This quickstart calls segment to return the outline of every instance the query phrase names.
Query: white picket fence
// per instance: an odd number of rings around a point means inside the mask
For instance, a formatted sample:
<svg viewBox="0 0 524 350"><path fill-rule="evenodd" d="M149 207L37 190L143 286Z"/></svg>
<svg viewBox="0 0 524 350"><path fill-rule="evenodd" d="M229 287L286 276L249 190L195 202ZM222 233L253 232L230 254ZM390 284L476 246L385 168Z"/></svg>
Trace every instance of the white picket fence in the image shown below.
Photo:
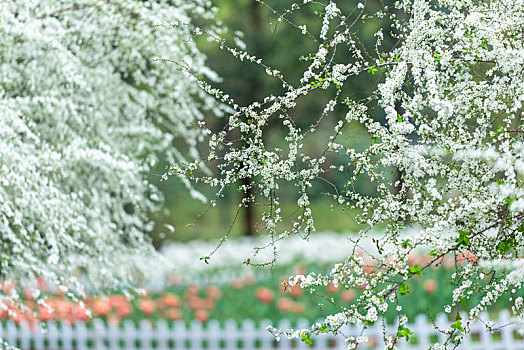
<svg viewBox="0 0 524 350"><path fill-rule="evenodd" d="M17 325L11 322L4 323L0 329L0 338L24 350L70 350L74 349L83 350L93 349L104 350L123 349L127 350L172 349L205 349L216 350L225 349L229 350L240 349L248 350L255 349L346 349L343 336L324 335L315 337L313 346L306 346L302 341L285 339L278 342L265 328L270 322L262 322L261 327L256 327L254 322L247 320L240 324L228 322L222 327L215 321L208 322L205 326L196 322L189 325L179 322L170 323L161 321L153 325L145 320L136 326L131 322L124 322L122 326L107 326L100 320L94 320L92 326L88 327L81 323L74 325L49 323L45 332L38 326L32 329L26 324ZM494 333L486 332L483 324L478 322L471 327L472 331L459 349L470 350L524 350L524 342L518 334L519 325L511 324ZM410 328L415 333L410 342L401 341L398 349L426 349L435 342L444 340L444 336L435 330L433 324L427 322L424 316L419 316ZM366 330L364 334L374 342L376 348L382 348L382 327L378 324ZM510 324L510 316L508 312L501 312L495 326ZM360 336L360 329L354 328L346 328L343 332L345 336ZM438 317L436 323L441 328L449 328L449 322L443 317ZM308 326L307 320L300 321L296 328L304 328ZM283 321L278 325L283 328L289 328L289 321Z"/></svg>

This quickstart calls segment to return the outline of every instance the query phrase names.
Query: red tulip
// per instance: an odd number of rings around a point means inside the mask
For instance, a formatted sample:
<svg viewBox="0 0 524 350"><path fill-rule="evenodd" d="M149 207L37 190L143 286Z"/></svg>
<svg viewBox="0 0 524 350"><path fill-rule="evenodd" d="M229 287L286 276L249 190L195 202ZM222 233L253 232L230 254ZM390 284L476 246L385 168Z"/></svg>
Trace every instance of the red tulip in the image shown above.
<svg viewBox="0 0 524 350"><path fill-rule="evenodd" d="M250 274L246 276L245 276L244 280L244 284L247 285L254 285L257 281L256 275Z"/></svg>
<svg viewBox="0 0 524 350"><path fill-rule="evenodd" d="M166 316L169 320L174 321L181 319L182 315L180 311L179 310L175 308L170 308L172 309L168 309L166 313Z"/></svg>
<svg viewBox="0 0 524 350"><path fill-rule="evenodd" d="M347 303L352 302L355 298L356 294L354 290L350 289L349 290L345 290L341 295L342 300Z"/></svg>
<svg viewBox="0 0 524 350"><path fill-rule="evenodd" d="M215 300L221 298L222 294L221 290L217 287L215 286L209 286L206 290L206 295L210 298Z"/></svg>
<svg viewBox="0 0 524 350"><path fill-rule="evenodd" d="M426 281L424 285L424 289L427 293L432 294L437 288L437 283L435 280L429 279L431 280Z"/></svg>
<svg viewBox="0 0 524 350"><path fill-rule="evenodd" d="M209 317L209 315L207 311L203 310L199 310L195 312L195 319L203 323L207 321Z"/></svg>
<svg viewBox="0 0 524 350"><path fill-rule="evenodd" d="M293 305L292 301L290 299L286 298L281 298L277 303L277 307L280 311L285 312L286 312L290 311Z"/></svg>
<svg viewBox="0 0 524 350"><path fill-rule="evenodd" d="M236 278L231 282L231 286L235 289L242 289L244 286L244 281L242 279Z"/></svg>
<svg viewBox="0 0 524 350"><path fill-rule="evenodd" d="M291 311L297 314L303 313L305 308L304 304L303 304L299 302L294 302L291 307Z"/></svg>
<svg viewBox="0 0 524 350"><path fill-rule="evenodd" d="M89 314L86 308L76 305L74 308L74 315L75 319L84 322L88 322L90 318Z"/></svg>
<svg viewBox="0 0 524 350"><path fill-rule="evenodd" d="M328 293L334 294L335 293L340 289L340 286L335 287L333 283L329 283L326 288Z"/></svg>
<svg viewBox="0 0 524 350"><path fill-rule="evenodd" d="M42 306L44 305L39 305L38 308L38 319L45 322L53 320L54 316L52 310L49 310L48 307Z"/></svg>
<svg viewBox="0 0 524 350"><path fill-rule="evenodd" d="M255 292L256 296L260 302L265 303L270 303L273 299L274 294L273 293L270 289L263 287L258 287Z"/></svg>

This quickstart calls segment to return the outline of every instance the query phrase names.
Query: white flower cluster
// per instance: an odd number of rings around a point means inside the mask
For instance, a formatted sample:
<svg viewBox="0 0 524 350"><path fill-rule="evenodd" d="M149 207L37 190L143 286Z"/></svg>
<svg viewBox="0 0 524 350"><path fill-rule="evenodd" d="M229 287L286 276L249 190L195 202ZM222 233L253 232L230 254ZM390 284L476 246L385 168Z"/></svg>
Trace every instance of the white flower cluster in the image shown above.
<svg viewBox="0 0 524 350"><path fill-rule="evenodd" d="M73 2L62 0L3 1L0 5L0 138L0 217L1 247L0 278L15 281L21 279L31 280L38 276L67 290L82 293L77 277L82 270L95 286L114 287L118 281L125 282L137 253L154 259L155 253L145 235L152 227L146 214L158 206L160 195L143 177L157 159L158 152L163 151L171 162L198 157L196 143L205 136L199 128L193 127L192 122L202 118L202 111L212 109L219 114L218 103L202 91L196 82L174 64L155 63L154 58L163 56L188 62L200 73L214 80L214 73L203 65L205 58L191 42L179 46L191 33L188 27L158 28L153 25L163 19L189 21L188 12L210 17L205 0L140 2L129 0L81 0ZM180 139L178 150L172 146L174 139ZM2 292L2 297L10 301L13 297Z"/></svg>
<svg viewBox="0 0 524 350"><path fill-rule="evenodd" d="M236 107L225 132L211 139L225 151L219 178L201 178L219 188L219 193L248 177L255 192L271 208L263 218L274 244L267 245L273 249L278 240L315 229L308 194L316 178L322 178L327 169L348 175L347 183L334 189L332 195L337 204L362 211L359 221L369 226L386 225L386 231L369 253L375 263L371 269L360 259L357 247L368 235L366 229L348 246L348 257L329 275L297 276L290 281L311 289L334 280L344 288L362 288L364 293L350 306L344 306L340 313L327 316L324 325L334 332L340 324L362 322L364 326L381 318L389 306L410 292L407 281L442 261L445 255L455 257L457 271L453 277L456 289L446 311L450 312L473 295L481 302L468 313L472 320L509 290L520 287L524 272L521 256L524 245L523 149L524 53L524 1L401 0L375 13L364 3L349 11L342 1L325 1L320 33L314 40L318 49L307 56L308 63L298 86L285 82L285 91L245 107ZM316 122L303 131L292 112L298 98L306 98L319 88L333 95ZM378 41L375 47L377 57L371 57L358 36L365 34L354 27L360 22L379 20L386 16L392 20L394 31L390 34L399 40L391 51L383 47L383 27L368 42ZM293 219L292 230L277 229L284 218L274 209L279 207L279 185L283 182L293 183L298 190L299 215ZM377 76L377 87L368 98L357 101L345 95L344 83L356 76ZM270 119L287 131L288 152L274 147L263 137ZM323 152L308 152L304 139L319 135L316 128L336 125L328 139L316 140L316 144L328 145ZM430 253L430 261L424 266L408 265L409 252L424 246ZM459 341L471 320L462 320L446 335ZM370 197L357 191L360 179L376 184L376 194ZM350 142L356 129L363 130L369 141L363 149ZM348 112L344 119L325 122L335 110L345 108ZM409 236L401 236L400 232L413 225L421 229ZM496 268L510 260L513 272ZM409 330L399 329L397 336L409 338ZM239 134L243 143L230 143L227 139L238 139ZM311 333L320 333L323 327L314 327ZM174 173L185 173L182 168L176 167ZM277 70L279 79L284 81L284 74ZM271 73L275 69L264 66ZM402 324L405 316L399 315Z"/></svg>

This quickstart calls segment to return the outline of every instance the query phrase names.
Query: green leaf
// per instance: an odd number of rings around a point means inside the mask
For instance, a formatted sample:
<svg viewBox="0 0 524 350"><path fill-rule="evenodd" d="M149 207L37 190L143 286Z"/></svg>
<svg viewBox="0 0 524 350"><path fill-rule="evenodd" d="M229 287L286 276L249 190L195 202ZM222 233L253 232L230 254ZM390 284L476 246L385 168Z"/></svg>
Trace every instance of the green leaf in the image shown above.
<svg viewBox="0 0 524 350"><path fill-rule="evenodd" d="M311 334L308 332L306 332L302 334L301 338L302 340L307 346L312 345L313 345L313 342L311 338Z"/></svg>
<svg viewBox="0 0 524 350"><path fill-rule="evenodd" d="M403 337L407 340L409 340L409 336L413 335L413 332L408 328L403 326L399 326L399 328L398 337L402 338Z"/></svg>
<svg viewBox="0 0 524 350"><path fill-rule="evenodd" d="M509 198L505 198L505 201L508 206L512 204L516 199L516 197L511 197ZM497 180L497 183L499 184L503 184L506 182L503 180Z"/></svg>
<svg viewBox="0 0 524 350"><path fill-rule="evenodd" d="M408 284L404 283L400 285L398 289L400 294L403 295L410 295L411 293L411 289Z"/></svg>
<svg viewBox="0 0 524 350"><path fill-rule="evenodd" d="M414 265L414 266L409 268L409 271L410 275L418 275L419 277L421 276L421 272L423 268L422 266L418 265Z"/></svg>
<svg viewBox="0 0 524 350"><path fill-rule="evenodd" d="M506 238L498 243L496 249L501 253L506 253L512 248L516 247L518 244L515 237L511 235L511 237ZM519 226L518 230L522 233Z"/></svg>
<svg viewBox="0 0 524 350"><path fill-rule="evenodd" d="M510 248L510 246L503 241L500 241L497 246L497 250L502 253L506 253Z"/></svg>
<svg viewBox="0 0 524 350"><path fill-rule="evenodd" d="M310 83L311 87L315 88L320 86L325 81L327 80L324 78L319 78L318 80L311 82Z"/></svg>
<svg viewBox="0 0 524 350"><path fill-rule="evenodd" d="M456 322L451 325L451 328L454 329L455 329L461 332L464 330L460 319L457 319Z"/></svg>
<svg viewBox="0 0 524 350"><path fill-rule="evenodd" d="M463 230L458 230L459 234L459 236L456 240L456 242L460 244L465 246L469 246L470 244L470 239L467 232Z"/></svg>

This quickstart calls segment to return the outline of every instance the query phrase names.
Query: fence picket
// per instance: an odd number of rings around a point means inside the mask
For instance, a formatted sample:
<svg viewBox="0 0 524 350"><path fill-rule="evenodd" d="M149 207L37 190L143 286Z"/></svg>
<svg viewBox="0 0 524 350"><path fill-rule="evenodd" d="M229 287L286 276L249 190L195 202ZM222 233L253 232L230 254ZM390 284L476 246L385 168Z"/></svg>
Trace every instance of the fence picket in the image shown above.
<svg viewBox="0 0 524 350"><path fill-rule="evenodd" d="M140 349L153 349L153 343L152 345L153 340L152 323L148 320L141 320L139 328L137 332L140 343Z"/></svg>
<svg viewBox="0 0 524 350"><path fill-rule="evenodd" d="M367 336L370 344L374 344L380 348L384 348L383 331L381 324L377 323L377 326L369 328L367 330L363 335ZM356 337L359 333L355 327L348 326L344 334L352 334ZM345 349L348 343L343 343L341 338L339 339L339 343L337 343L337 349Z"/></svg>
<svg viewBox="0 0 524 350"><path fill-rule="evenodd" d="M208 341L208 349L211 350L220 350L220 340L222 337L222 333L219 322L216 320L210 320L207 325L206 333L206 337Z"/></svg>
<svg viewBox="0 0 524 350"><path fill-rule="evenodd" d="M162 350L168 350L169 348L169 344L170 330L168 324L165 320L159 320L155 328L154 327L155 333L155 338L158 342L157 349Z"/></svg>
<svg viewBox="0 0 524 350"><path fill-rule="evenodd" d="M238 337L238 330L236 322L233 320L227 320L225 324L224 334L225 348L226 349L237 349L238 347L237 343Z"/></svg>
<svg viewBox="0 0 524 350"><path fill-rule="evenodd" d="M204 348L203 343L204 333L203 328L201 323L197 321L193 321L191 324L190 328L190 332L188 334L188 338L190 342L190 349L202 349Z"/></svg>
<svg viewBox="0 0 524 350"><path fill-rule="evenodd" d="M416 332L413 332L416 334L418 341L418 346L422 349L428 349L430 344L429 339L432 333L433 328L431 324L427 322L426 316L421 314L416 317L415 322L415 326Z"/></svg>
<svg viewBox="0 0 524 350"><path fill-rule="evenodd" d="M288 349L292 347L291 341L286 337L285 336L281 336L277 346L278 349ZM278 326L277 328L285 330L291 328L291 324L289 320L285 319L280 321Z"/></svg>
<svg viewBox="0 0 524 350"><path fill-rule="evenodd" d="M491 349L495 350L493 347L492 337L492 333L480 325L479 326L479 332L481 340L482 348L485 349ZM486 312L482 312L479 317L480 319L485 320L490 320L489 316Z"/></svg>
<svg viewBox="0 0 524 350"><path fill-rule="evenodd" d="M93 337L95 349L100 350L106 350L105 341L104 343L106 333L105 330L106 330L106 326L102 320L100 319L94 319L93 322Z"/></svg>
<svg viewBox="0 0 524 350"><path fill-rule="evenodd" d="M443 331L445 329L449 328L450 324L451 323L447 320L447 316L441 314L436 318L435 323L439 330ZM440 344L443 344L446 340L446 335L440 332L437 333L438 339Z"/></svg>
<svg viewBox="0 0 524 350"><path fill-rule="evenodd" d="M311 326L307 320L305 319L300 319L297 321L297 325L296 328L299 329L306 329L310 327ZM304 349L308 349L308 346L304 342L299 339L297 346L297 349L304 350Z"/></svg>
<svg viewBox="0 0 524 350"><path fill-rule="evenodd" d="M507 326L511 321L511 316L509 310L502 310L499 314L499 324L503 327L501 331L503 346L505 350L517 350L516 343L514 338L513 331L512 327ZM524 346L521 346L521 350L524 347Z"/></svg>
<svg viewBox="0 0 524 350"><path fill-rule="evenodd" d="M174 324L173 339L175 343L175 348L178 349L188 349L186 346L187 335L188 331L183 321L175 321Z"/></svg>
<svg viewBox="0 0 524 350"><path fill-rule="evenodd" d="M241 324L243 344L243 349L250 350L255 350L256 348L256 340L259 332L260 331L256 329L255 324L253 320L243 320L245 321Z"/></svg>
<svg viewBox="0 0 524 350"><path fill-rule="evenodd" d="M121 331L120 327L116 324L114 323L110 323L107 330L106 337L108 341L108 348L111 349L119 349L120 347L119 342L121 338Z"/></svg>
<svg viewBox="0 0 524 350"><path fill-rule="evenodd" d="M10 321L7 325L6 333L5 336L5 340L10 344L16 344L17 336L17 329L15 323L11 322Z"/></svg>
<svg viewBox="0 0 524 350"><path fill-rule="evenodd" d="M76 349L81 350L86 350L88 349L87 340L88 342L88 337L86 325L83 323L76 323L74 329L74 334L76 342ZM43 344L43 338L42 340L42 344L35 342L36 348L39 349L44 349ZM37 332L38 333L42 334L40 333L42 332Z"/></svg>
<svg viewBox="0 0 524 350"><path fill-rule="evenodd" d="M123 325L124 333L124 348L127 350L135 350L136 348L136 342L135 344L136 338L135 339L136 333L136 328L134 323L130 320L126 320Z"/></svg>
<svg viewBox="0 0 524 350"><path fill-rule="evenodd" d="M59 330L56 324L56 323L53 322L48 324L48 330L46 334L48 342L48 349L59 349L59 337L60 335Z"/></svg>
<svg viewBox="0 0 524 350"><path fill-rule="evenodd" d="M272 325L272 321L265 319L259 322L259 329L261 333L259 333L259 337L261 345L260 349L272 349L273 347L273 342L275 338L267 329L267 327Z"/></svg>
<svg viewBox="0 0 524 350"><path fill-rule="evenodd" d="M29 324L28 323L24 321L23 323L22 321L19 327L19 332L20 348L22 349L26 349L30 348L30 337L31 333Z"/></svg>
<svg viewBox="0 0 524 350"><path fill-rule="evenodd" d="M461 345L462 348L470 350L475 350L477 345L472 341L472 337L470 336L466 336L463 340L462 344ZM473 332L474 328L470 326L470 332ZM473 326L476 325L475 323Z"/></svg>
<svg viewBox="0 0 524 350"><path fill-rule="evenodd" d="M61 331L62 349L65 350L72 350L74 349L73 342L74 337L73 336L73 330L72 326L68 323L63 323L61 326ZM22 349L26 349L26 347L22 346Z"/></svg>

